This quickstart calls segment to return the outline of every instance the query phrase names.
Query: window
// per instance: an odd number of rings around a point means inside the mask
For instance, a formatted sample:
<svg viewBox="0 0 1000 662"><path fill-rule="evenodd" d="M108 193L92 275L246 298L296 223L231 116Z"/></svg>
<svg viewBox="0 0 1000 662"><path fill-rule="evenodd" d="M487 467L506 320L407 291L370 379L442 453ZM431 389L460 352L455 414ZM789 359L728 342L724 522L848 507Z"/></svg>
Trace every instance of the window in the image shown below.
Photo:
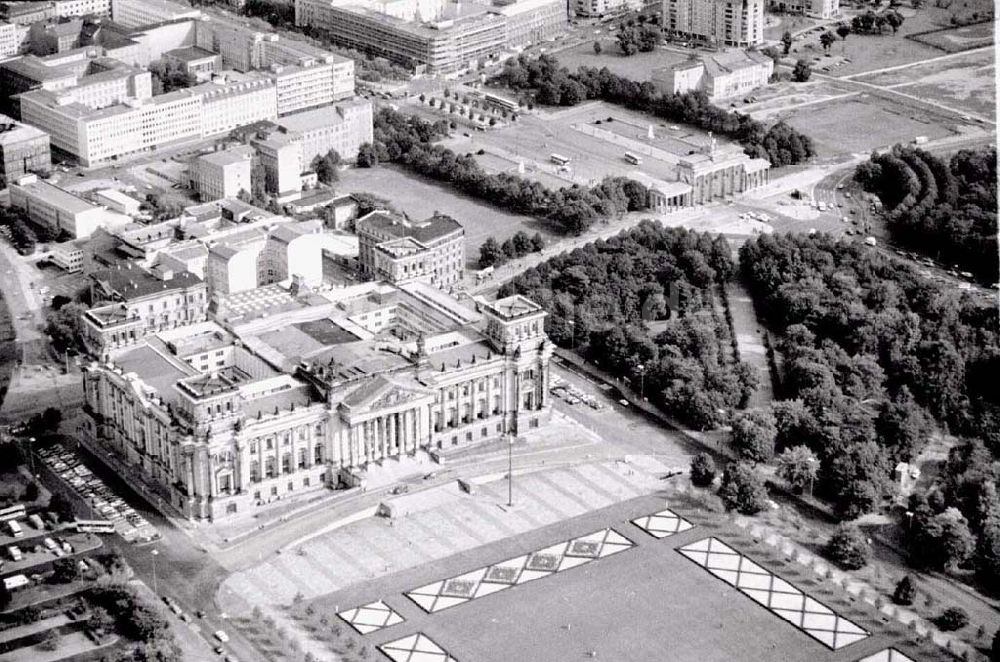
<svg viewBox="0 0 1000 662"><path fill-rule="evenodd" d="M305 477L303 480L303 486L306 487L310 486L310 479L309 477Z"/></svg>
<svg viewBox="0 0 1000 662"><path fill-rule="evenodd" d="M229 514L233 514L237 512L237 504L235 503L228 503L226 509L226 513Z"/></svg>
<svg viewBox="0 0 1000 662"><path fill-rule="evenodd" d="M272 486L270 492L271 496L277 496L278 492L277 493L277 488L276 486Z"/></svg>
<svg viewBox="0 0 1000 662"><path fill-rule="evenodd" d="M289 481L287 484L287 491L294 491L294 485L292 481Z"/></svg>
<svg viewBox="0 0 1000 662"><path fill-rule="evenodd" d="M261 497L261 492L258 490L253 493L253 497L254 499L259 501Z"/></svg>
<svg viewBox="0 0 1000 662"><path fill-rule="evenodd" d="M472 441L473 437L473 433L471 431L466 433L466 441Z"/></svg>
<svg viewBox="0 0 1000 662"><path fill-rule="evenodd" d="M318 445L314 447L314 464L321 464L323 461L323 451L322 446Z"/></svg>

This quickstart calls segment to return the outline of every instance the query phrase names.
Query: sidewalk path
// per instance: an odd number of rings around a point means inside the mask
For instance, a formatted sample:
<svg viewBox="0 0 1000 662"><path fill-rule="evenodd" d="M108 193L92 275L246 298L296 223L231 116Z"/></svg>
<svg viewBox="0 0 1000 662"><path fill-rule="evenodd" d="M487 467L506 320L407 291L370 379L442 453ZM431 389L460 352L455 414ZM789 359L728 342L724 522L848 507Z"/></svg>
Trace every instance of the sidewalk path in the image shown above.
<svg viewBox="0 0 1000 662"><path fill-rule="evenodd" d="M738 279L726 285L726 291L732 316L733 327L741 360L755 368L758 375L758 386L748 404L749 408L766 408L774 398L773 386L766 351L763 325L758 322L749 291L745 287Z"/></svg>

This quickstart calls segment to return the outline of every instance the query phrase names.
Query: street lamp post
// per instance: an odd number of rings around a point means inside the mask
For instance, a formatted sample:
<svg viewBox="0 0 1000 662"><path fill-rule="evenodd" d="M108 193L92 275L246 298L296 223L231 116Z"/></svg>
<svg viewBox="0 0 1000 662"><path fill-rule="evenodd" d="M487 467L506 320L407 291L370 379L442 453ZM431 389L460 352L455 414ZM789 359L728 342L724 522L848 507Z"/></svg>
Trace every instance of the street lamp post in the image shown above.
<svg viewBox="0 0 1000 662"><path fill-rule="evenodd" d="M644 376L645 368L644 364L639 364L637 368L640 374L640 400L644 402Z"/></svg>
<svg viewBox="0 0 1000 662"><path fill-rule="evenodd" d="M513 478L512 469L512 449L515 437L512 433L508 439L508 507L513 507L512 488L512 482Z"/></svg>
<svg viewBox="0 0 1000 662"><path fill-rule="evenodd" d="M156 558L158 555L158 551L154 549L155 550L151 550L152 566L153 588L154 592L159 596L158 591L156 569Z"/></svg>
<svg viewBox="0 0 1000 662"><path fill-rule="evenodd" d="M576 325L574 319L567 322L571 329L571 347L572 351L575 351L575 340L576 336L575 331L575 327Z"/></svg>
<svg viewBox="0 0 1000 662"><path fill-rule="evenodd" d="M32 475L34 476L35 472L33 450L34 444L36 440L34 437L28 437L28 457L30 465L30 470Z"/></svg>

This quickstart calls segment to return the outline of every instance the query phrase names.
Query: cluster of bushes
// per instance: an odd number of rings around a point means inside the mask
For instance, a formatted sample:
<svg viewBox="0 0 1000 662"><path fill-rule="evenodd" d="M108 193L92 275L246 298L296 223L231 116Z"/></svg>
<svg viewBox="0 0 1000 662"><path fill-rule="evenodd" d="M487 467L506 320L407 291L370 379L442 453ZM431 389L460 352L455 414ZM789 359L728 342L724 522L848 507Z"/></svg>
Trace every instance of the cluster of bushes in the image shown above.
<svg viewBox="0 0 1000 662"><path fill-rule="evenodd" d="M88 598L98 615L100 623L94 622L92 626L112 627L121 635L138 644L122 650L114 660L155 660L159 662L181 662L182 653L166 618L150 605L141 600L132 586L114 579L102 579L88 591Z"/></svg>
<svg viewBox="0 0 1000 662"><path fill-rule="evenodd" d="M884 34L885 28L889 26L894 36L904 22L904 18L898 11L890 10L878 14L871 10L853 17L851 21L851 28L854 33L866 35L880 35Z"/></svg>
<svg viewBox="0 0 1000 662"><path fill-rule="evenodd" d="M59 237L58 232L53 231L46 227L37 225L28 221L23 211L13 207L0 207L0 227L6 228L12 245L21 255L30 255L34 252L38 243L56 241Z"/></svg>
<svg viewBox="0 0 1000 662"><path fill-rule="evenodd" d="M514 89L535 89L537 102L545 104L572 106L588 99L598 99L657 116L668 121L689 124L739 142L749 156L769 159L775 167L803 162L816 153L811 139L781 121L769 128L747 115L727 111L711 104L707 96L701 91L678 94L660 93L651 82L636 82L613 73L606 68L580 67L575 74L560 66L556 59L548 55L532 58L522 55L506 61L503 69L492 82Z"/></svg>
<svg viewBox="0 0 1000 662"><path fill-rule="evenodd" d="M607 178L598 186L587 188L576 185L553 190L536 181L528 180L509 173L489 174L482 169L471 154L459 155L443 146L432 144L433 140L448 133L448 123L441 121L432 123L384 107L376 115L374 129L374 143L361 145L357 162L359 167L369 167L381 162L398 163L421 175L451 184L463 192L515 213L531 215L548 220L561 232L580 234L599 218L647 208L648 191L642 184L625 178Z"/></svg>
<svg viewBox="0 0 1000 662"><path fill-rule="evenodd" d="M544 246L544 241L540 233L530 236L525 231L519 231L501 244L492 236L488 237L480 247L479 267L484 268L501 265L509 260L519 258L534 252L540 252Z"/></svg>
<svg viewBox="0 0 1000 662"><path fill-rule="evenodd" d="M729 329L711 305L715 285L726 280L733 270L729 245L723 237L664 227L645 220L637 226L607 240L599 240L527 270L500 289L501 297L516 292L532 298L548 311L547 332L554 343L574 349L607 371L627 378L635 390L642 390L649 400L688 425L700 429L715 427L725 420L729 410L744 403L756 386L754 370L733 358L728 350ZM661 332L651 337L646 322L666 320Z"/></svg>
<svg viewBox="0 0 1000 662"><path fill-rule="evenodd" d="M855 178L865 189L878 195L887 209L887 220L895 241L952 264L957 264L989 283L1000 281L997 244L997 155L995 147L975 151L963 150L954 155L949 162L920 149L897 145L889 152L874 155L856 169Z"/></svg>
<svg viewBox="0 0 1000 662"><path fill-rule="evenodd" d="M955 434L972 437L953 449L938 488L915 496L909 507L914 514L910 529L912 559L917 565L941 568L974 562L984 581L1000 590L1000 500L996 497L1000 470L1000 397L991 377L1000 369L1000 343L995 308L919 277L910 266L853 243L838 242L826 235L760 236L741 248L741 268L763 318L780 333L781 381L779 394L788 399L772 404L777 449L804 444L814 451L820 464L816 488L848 519L877 508L891 492L890 475L896 462L913 460L928 441L932 418Z"/></svg>

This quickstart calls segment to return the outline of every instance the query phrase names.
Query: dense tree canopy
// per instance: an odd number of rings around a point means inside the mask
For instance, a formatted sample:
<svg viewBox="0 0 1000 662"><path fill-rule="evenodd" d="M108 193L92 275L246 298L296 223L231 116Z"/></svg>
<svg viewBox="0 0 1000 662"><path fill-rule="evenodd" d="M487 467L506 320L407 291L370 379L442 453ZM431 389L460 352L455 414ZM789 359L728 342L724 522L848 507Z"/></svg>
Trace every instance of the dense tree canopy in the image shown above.
<svg viewBox="0 0 1000 662"><path fill-rule="evenodd" d="M551 259L522 273L501 289L501 295L517 292L532 298L548 310L547 329L550 338L561 346L573 348L614 374L626 377L634 387L642 386L646 397L689 425L701 429L713 427L724 421L728 411L744 404L756 385L754 370L731 355L731 336L726 322L711 304L716 285L730 277L733 267L729 245L723 237L697 233L648 221L607 240L600 240ZM658 321L662 329L653 336L647 324Z"/></svg>
<svg viewBox="0 0 1000 662"><path fill-rule="evenodd" d="M977 151L963 150L954 155L949 162L922 150L898 145L889 152L874 155L856 170L855 177L867 191L876 193L885 205L889 227L895 241L973 273L988 283L998 282L997 219L997 155L995 147Z"/></svg>
<svg viewBox="0 0 1000 662"><path fill-rule="evenodd" d="M556 59L548 55L532 58L523 55L506 61L502 71L495 79L495 83L515 89L536 89L539 103L571 106L587 99L598 99L650 114L672 122L682 122L732 139L742 144L750 156L769 159L775 167L803 162L815 153L811 139L781 121L769 128L748 115L731 112L713 105L702 91L679 94L661 94L651 82L634 82L603 68L580 67L575 74L560 66Z"/></svg>
<svg viewBox="0 0 1000 662"><path fill-rule="evenodd" d="M383 107L376 115L373 145L364 144L359 152L358 165L364 168L382 162L398 163L421 175L449 183L464 192L516 213L531 215L546 219L562 232L580 234L601 217L615 216L626 212L645 209L647 205L647 190L642 184L626 178L609 177L590 189L576 185L555 190L547 188L537 181L525 179L510 173L488 174L479 165L472 154L459 155L442 146L431 143L434 139L447 134L448 126L444 121L433 123Z"/></svg>

